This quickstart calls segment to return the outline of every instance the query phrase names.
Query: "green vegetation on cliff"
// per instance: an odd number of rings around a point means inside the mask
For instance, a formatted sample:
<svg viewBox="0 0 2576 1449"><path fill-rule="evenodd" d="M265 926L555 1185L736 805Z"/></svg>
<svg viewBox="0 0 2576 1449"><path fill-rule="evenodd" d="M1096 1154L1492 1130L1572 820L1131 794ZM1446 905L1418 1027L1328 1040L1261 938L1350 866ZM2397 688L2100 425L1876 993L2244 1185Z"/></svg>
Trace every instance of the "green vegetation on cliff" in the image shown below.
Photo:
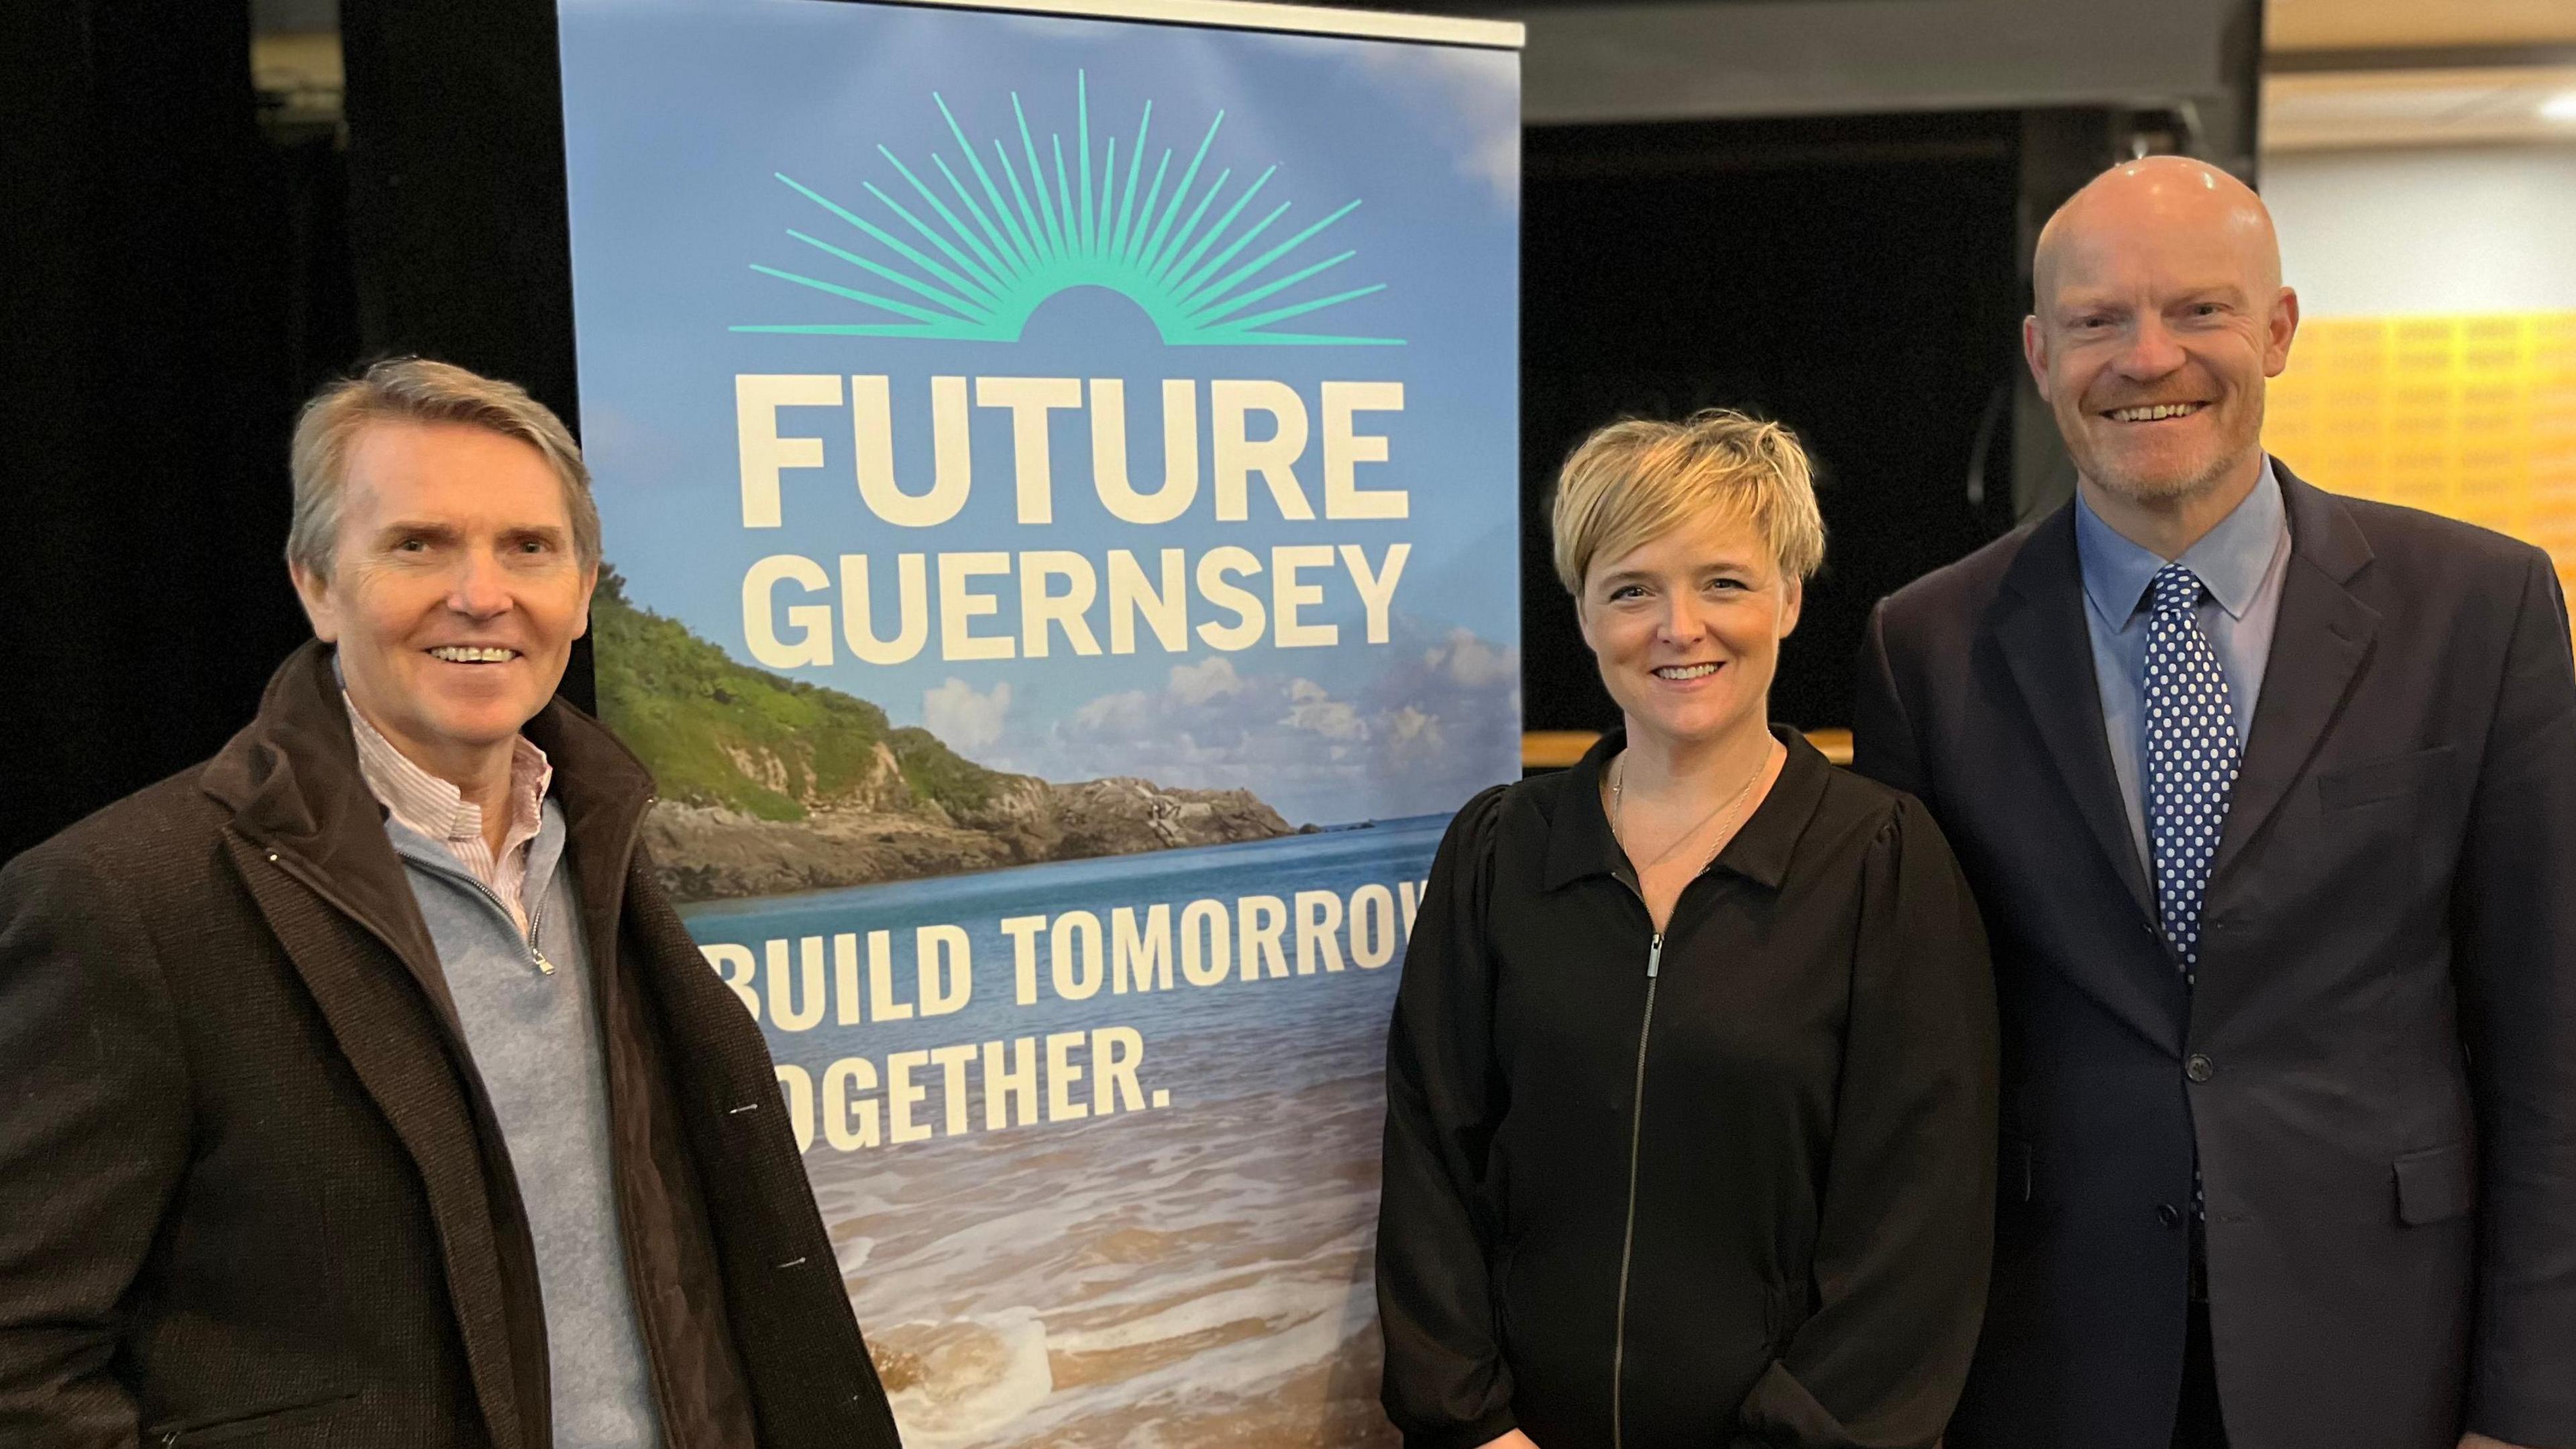
<svg viewBox="0 0 2576 1449"><path fill-rule="evenodd" d="M599 711L654 773L666 798L723 807L769 820L802 820L809 805L880 793L878 746L887 747L913 797L937 802L953 815L985 805L1004 776L961 758L923 729L891 727L881 707L833 689L784 678L737 663L680 623L633 605L614 570L603 566L591 613Z"/></svg>

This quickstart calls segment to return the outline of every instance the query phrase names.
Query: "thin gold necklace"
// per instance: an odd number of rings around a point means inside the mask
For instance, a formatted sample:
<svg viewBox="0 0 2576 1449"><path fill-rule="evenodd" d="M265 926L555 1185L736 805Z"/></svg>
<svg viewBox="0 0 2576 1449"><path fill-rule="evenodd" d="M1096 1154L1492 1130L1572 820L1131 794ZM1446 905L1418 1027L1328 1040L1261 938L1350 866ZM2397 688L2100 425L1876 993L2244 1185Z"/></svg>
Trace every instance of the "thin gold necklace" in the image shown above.
<svg viewBox="0 0 2576 1449"><path fill-rule="evenodd" d="M1731 799L1704 815L1675 840L1674 845L1640 869L1650 869L1719 813L1728 813L1730 818L1718 834L1718 844L1713 847L1699 869L1704 872L1721 851L1738 822L1731 817L1733 811L1745 802L1753 786L1770 765L1773 750L1778 748L1776 741L1766 741L1766 746L1754 769ZM1624 750L1615 764L1612 785L1613 800L1609 821L1615 842L1624 854L1626 850L1621 826L1624 800L1623 792L1626 755Z"/></svg>

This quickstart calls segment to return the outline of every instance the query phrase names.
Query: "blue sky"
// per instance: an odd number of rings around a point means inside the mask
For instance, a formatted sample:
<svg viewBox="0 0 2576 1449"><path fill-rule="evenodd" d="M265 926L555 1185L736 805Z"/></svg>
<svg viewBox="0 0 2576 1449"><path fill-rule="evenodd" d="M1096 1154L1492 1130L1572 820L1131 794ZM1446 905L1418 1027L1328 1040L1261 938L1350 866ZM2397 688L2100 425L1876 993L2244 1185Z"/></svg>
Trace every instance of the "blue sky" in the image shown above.
<svg viewBox="0 0 2576 1449"><path fill-rule="evenodd" d="M1137 773L1170 785L1247 785L1297 820L1338 820L1447 810L1477 785L1517 773L1517 58L1501 52L813 0L566 0L562 25L583 428L605 518L607 554L636 597L746 661L741 580L763 555L869 553L883 582L898 551L1153 550L1294 544L1411 545L1389 644L1362 644L1358 599L1333 569L1318 621L1343 627L1338 647L1079 658L944 663L933 649L899 667L837 662L791 673L877 701L898 723L928 723L973 758L1058 779ZM1098 289L1064 293L1038 311L1019 343L733 333L735 323L884 320L882 314L751 271L754 262L856 284L868 280L787 236L790 227L865 251L859 233L773 178L778 172L891 227L865 185L910 200L880 144L937 186L932 154L959 162L934 90L980 147L1009 134L1016 90L1043 155L1054 130L1073 145L1075 74L1087 77L1095 157L1155 105L1144 176L1169 145L1174 180L1218 110L1226 117L1201 179L1235 168L1221 210L1250 175L1278 166L1250 217L1283 200L1292 207L1261 245L1358 198L1362 205L1292 260L1357 255L1272 304L1379 282L1385 289L1288 325L1406 339L1403 347L1167 347L1135 305ZM848 412L786 409L780 430L822 439L823 466L786 475L783 528L741 527L732 377L749 373L886 373L892 378L896 476L915 491L930 478L928 379L934 375L1124 378L1132 478L1149 489L1161 478L1160 380L1197 380L1204 469L1208 379L1285 381L1313 408L1323 380L1402 381L1405 410L1364 419L1388 440L1390 462L1361 466L1361 486L1409 491L1405 521L1278 521L1256 495L1249 522L1216 522L1208 495L1176 522L1147 528L1111 520L1091 497L1089 433L1080 413L1057 413L1050 432L1058 506L1051 526L1021 525L1012 514L1010 415L976 409L974 492L960 516L933 529L895 529L869 514L854 485ZM1298 474L1319 495L1318 446L1310 444Z"/></svg>

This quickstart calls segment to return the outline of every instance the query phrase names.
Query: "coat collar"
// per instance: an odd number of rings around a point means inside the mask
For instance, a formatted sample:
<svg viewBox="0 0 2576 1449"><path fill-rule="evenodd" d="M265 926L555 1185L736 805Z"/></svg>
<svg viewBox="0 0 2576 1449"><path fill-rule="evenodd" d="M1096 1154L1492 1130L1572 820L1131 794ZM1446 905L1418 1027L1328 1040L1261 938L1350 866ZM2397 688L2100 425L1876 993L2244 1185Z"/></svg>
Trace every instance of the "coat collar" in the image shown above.
<svg viewBox="0 0 2576 1449"><path fill-rule="evenodd" d="M366 784L329 645L311 640L288 657L269 682L258 715L219 752L199 778L202 790L232 811L231 831L383 942L407 967L453 1039L462 1042L462 1026L407 875L384 829L384 809ZM528 723L524 732L556 766L551 791L565 814L567 855L576 869L584 922L594 961L613 953L624 902L625 870L645 812L654 801L650 773L598 722L557 698Z"/></svg>
<svg viewBox="0 0 2576 1449"><path fill-rule="evenodd" d="M313 641L291 655L271 679L258 714L207 766L198 779L204 792L231 812L225 846L349 1062L418 1167L439 1225L459 1327L489 1437L496 1444L542 1443L548 1396L541 1307L509 1285L534 1282L534 1253L523 1221L494 1218L489 1194L516 1190L505 1152L482 1157L500 1142L429 933L362 769L329 646ZM557 765L553 791L564 812L570 851L589 853L581 897L592 961L603 984L615 981L627 857L651 795L649 774L601 726L558 700L529 722L525 732ZM395 972L372 947L378 943L402 963ZM428 1004L400 987L406 973ZM620 1067L613 1051L609 1063L613 1095ZM358 929L339 929L329 911Z"/></svg>
<svg viewBox="0 0 2576 1449"><path fill-rule="evenodd" d="M316 639L295 650L273 675L256 716L209 764L200 781L205 792L232 811L236 828L264 848L293 852L386 916L395 894L407 902L410 890L383 832L383 809L365 784L341 686L332 667L332 647ZM589 847L591 855L630 836L654 798L650 772L596 720L558 698L527 723L523 732L554 764L553 793L564 811L573 848Z"/></svg>
<svg viewBox="0 0 2576 1449"><path fill-rule="evenodd" d="M1726 870L1776 892L1791 868L1796 846L1819 802L1833 767L1796 729L1775 724L1771 731L1788 753L1777 781L1709 867ZM1625 745L1623 728L1606 732L1568 772L1549 826L1542 887L1551 890L1590 875L1608 875L1634 886L1633 870L1613 834L1601 803L1602 774Z"/></svg>
<svg viewBox="0 0 2576 1449"><path fill-rule="evenodd" d="M270 859L298 875L386 943L409 967L454 1029L454 1013L424 921L383 826L383 809L364 783L355 741L329 646L311 640L282 663L264 691L259 712L212 760L199 779L205 793L232 812L231 830Z"/></svg>

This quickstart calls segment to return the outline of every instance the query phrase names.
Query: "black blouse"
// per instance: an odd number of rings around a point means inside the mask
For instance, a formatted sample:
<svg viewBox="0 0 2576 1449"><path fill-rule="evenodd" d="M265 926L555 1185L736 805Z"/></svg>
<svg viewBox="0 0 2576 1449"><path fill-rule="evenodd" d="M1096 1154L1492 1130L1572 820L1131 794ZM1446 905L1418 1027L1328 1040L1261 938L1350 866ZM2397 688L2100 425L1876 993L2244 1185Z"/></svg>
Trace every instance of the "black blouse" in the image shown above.
<svg viewBox="0 0 2576 1449"><path fill-rule="evenodd" d="M1996 1138L1997 1029L1985 935L1952 853L1918 801L1832 766L1794 731L1778 729L1789 756L1772 790L1710 867L1686 886L1659 938L1599 803L1599 773L1624 742L1614 731L1570 771L1482 793L1456 816L1436 859L1409 947L1392 1028L1377 1283L1386 1347L1384 1403L1410 1449L1469 1449L1518 1426L1544 1449L1663 1449L1667 1446L1932 1446L1945 1428L1978 1335L1989 1267Z"/></svg>

